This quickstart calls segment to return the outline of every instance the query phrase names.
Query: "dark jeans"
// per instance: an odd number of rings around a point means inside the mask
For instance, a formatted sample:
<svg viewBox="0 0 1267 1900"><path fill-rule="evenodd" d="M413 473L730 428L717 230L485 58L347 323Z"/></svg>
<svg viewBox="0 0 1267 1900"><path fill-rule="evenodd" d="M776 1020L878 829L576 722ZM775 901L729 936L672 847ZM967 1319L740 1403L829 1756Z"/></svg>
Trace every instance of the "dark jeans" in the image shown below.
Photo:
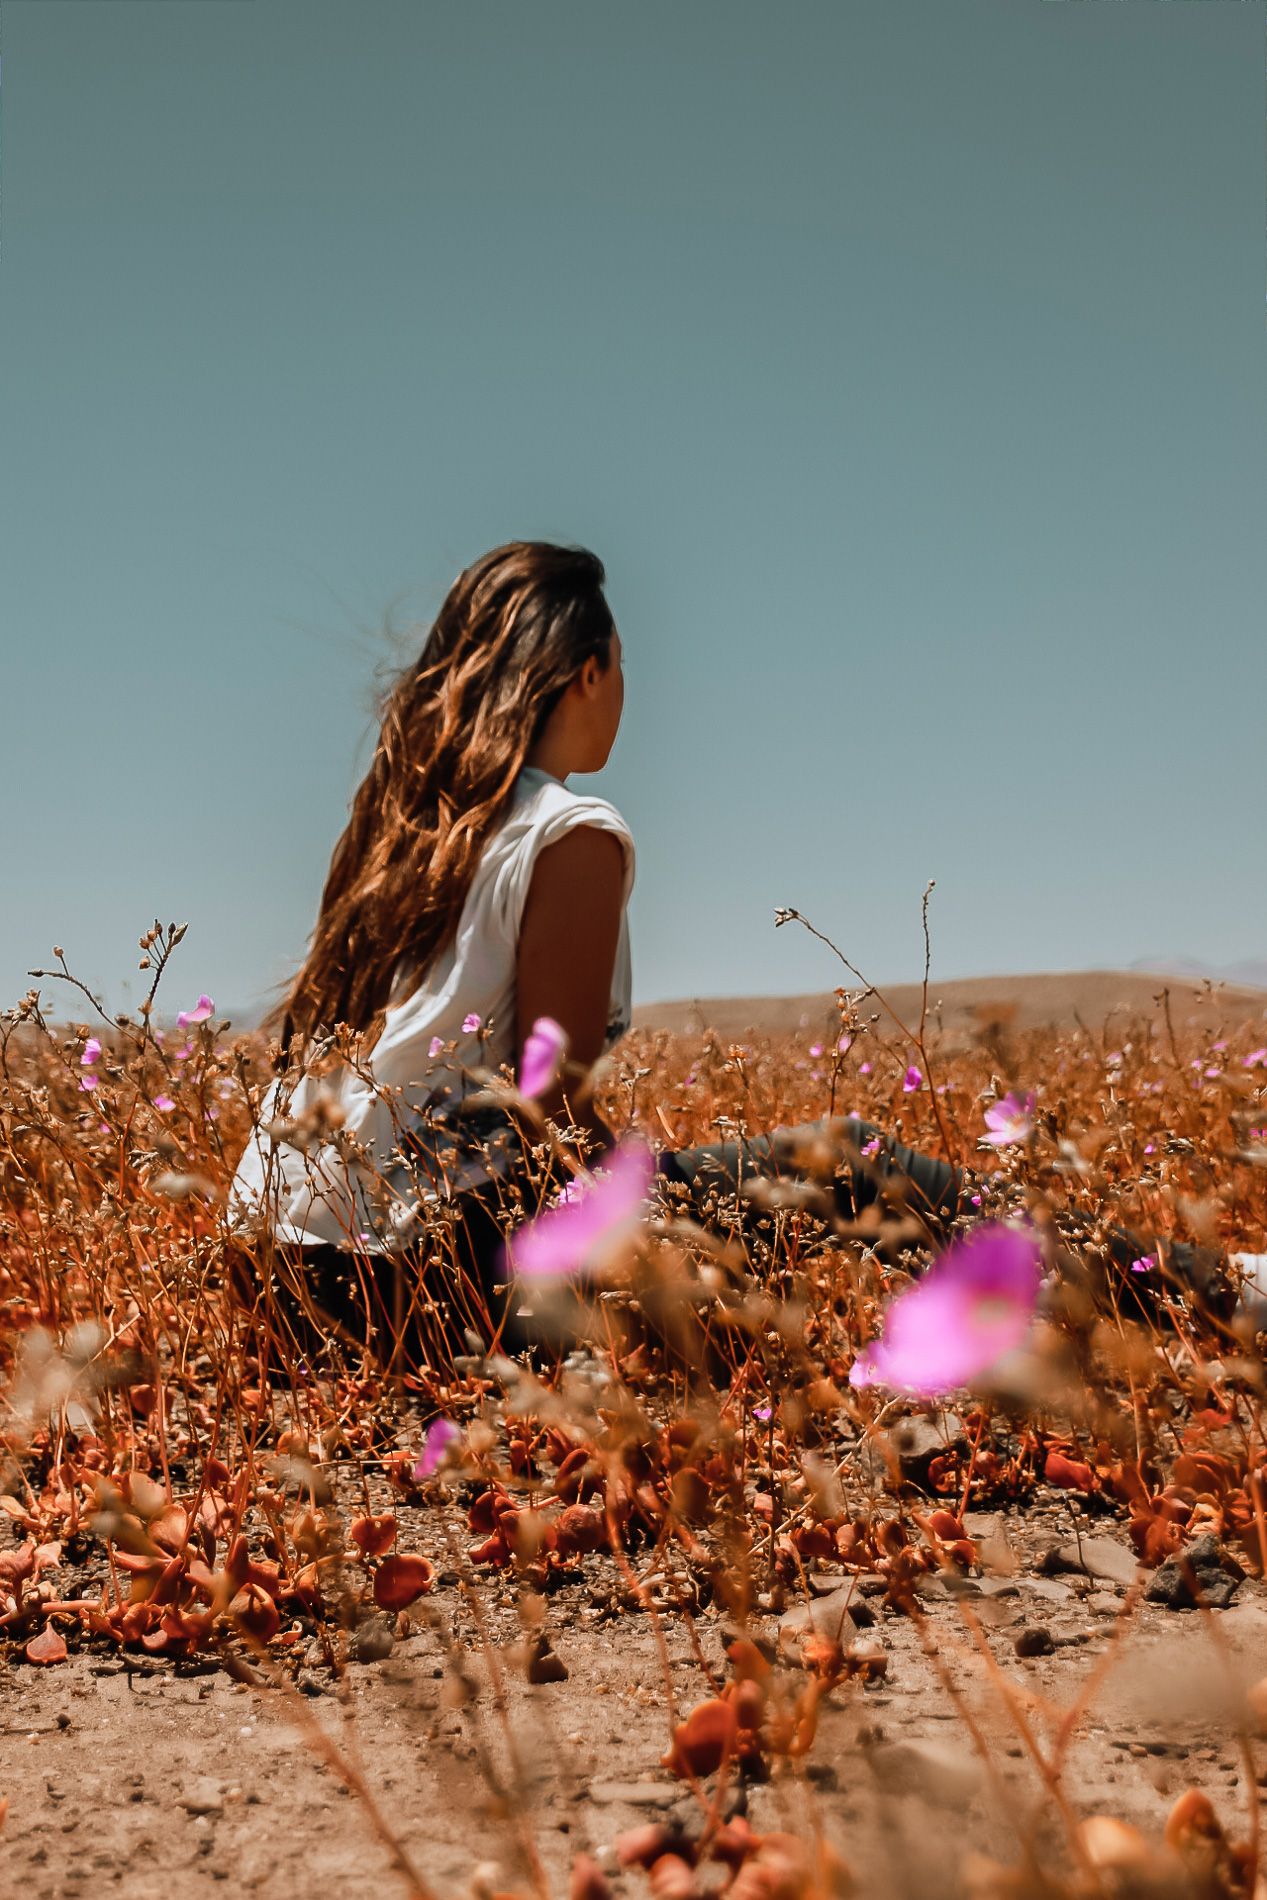
<svg viewBox="0 0 1267 1900"><path fill-rule="evenodd" d="M298 1351L318 1355L331 1336L397 1366L435 1365L491 1342L510 1352L521 1350L529 1337L518 1317L515 1296L499 1276L508 1209L505 1179L455 1194L440 1234L393 1257L358 1254L332 1246L282 1248L269 1292L276 1323ZM884 1194L899 1200L932 1246L944 1240L969 1191L963 1170L898 1142L880 1127L855 1117L787 1126L743 1141L729 1140L658 1154L657 1174L686 1193L665 1195L669 1207L685 1198L687 1212L705 1224L746 1223L754 1206L743 1197L743 1184L757 1178L806 1180L794 1157L829 1135L845 1147L832 1173L819 1174L825 1212L852 1222ZM1122 1310L1138 1315L1150 1311L1161 1283L1158 1268L1143 1277L1131 1271L1135 1260L1158 1251L1156 1245L1120 1226L1109 1230L1099 1283ZM1166 1251L1171 1273L1210 1308L1226 1317L1234 1299L1221 1274L1222 1256L1215 1250L1171 1242ZM534 1212L538 1199L525 1170L512 1173L524 1209ZM1065 1237L1077 1245L1076 1221Z"/></svg>

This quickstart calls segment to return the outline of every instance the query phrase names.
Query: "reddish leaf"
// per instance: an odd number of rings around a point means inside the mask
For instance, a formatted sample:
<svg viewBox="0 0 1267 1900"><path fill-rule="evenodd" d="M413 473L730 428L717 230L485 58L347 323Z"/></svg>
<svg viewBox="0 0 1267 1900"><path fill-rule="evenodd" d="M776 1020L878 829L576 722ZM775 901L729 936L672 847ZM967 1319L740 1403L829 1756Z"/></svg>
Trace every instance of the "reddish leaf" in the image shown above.
<svg viewBox="0 0 1267 1900"><path fill-rule="evenodd" d="M64 1661L68 1653L64 1640L50 1623L40 1635L30 1640L25 1647L26 1657L31 1663L48 1666Z"/></svg>
<svg viewBox="0 0 1267 1900"><path fill-rule="evenodd" d="M1089 1492L1095 1488L1095 1477L1089 1466L1083 1463L1069 1459L1055 1450L1048 1452L1044 1468L1044 1476L1047 1482L1055 1486Z"/></svg>
<svg viewBox="0 0 1267 1900"><path fill-rule="evenodd" d="M388 1611L396 1611L404 1608L430 1589L433 1581L433 1571L429 1560L414 1554L402 1554L386 1559L375 1573L373 1595L379 1607Z"/></svg>
<svg viewBox="0 0 1267 1900"><path fill-rule="evenodd" d="M378 1517L366 1516L356 1519L350 1526L350 1538L365 1557L385 1556L396 1536L397 1521L394 1515L386 1514Z"/></svg>

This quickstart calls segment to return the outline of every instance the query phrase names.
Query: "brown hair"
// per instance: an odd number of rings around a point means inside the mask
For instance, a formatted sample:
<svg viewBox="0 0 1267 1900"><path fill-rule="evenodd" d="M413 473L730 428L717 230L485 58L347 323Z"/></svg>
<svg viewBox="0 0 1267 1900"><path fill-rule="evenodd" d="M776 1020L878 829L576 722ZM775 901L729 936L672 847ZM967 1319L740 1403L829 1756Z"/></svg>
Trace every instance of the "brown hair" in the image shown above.
<svg viewBox="0 0 1267 1900"><path fill-rule="evenodd" d="M486 553L455 580L432 626L420 659L403 670L380 697L381 730L371 766L352 800L349 822L334 850L306 960L265 1020L265 1031L281 1030L280 1067L288 1060L295 1035L305 1040L342 1024L366 1033L365 1048L376 1039L399 960L405 959L421 976L452 939L484 845L508 811L517 775L564 690L592 654L609 665L613 620L602 591L606 571L597 557L585 549L542 542L512 542Z"/></svg>

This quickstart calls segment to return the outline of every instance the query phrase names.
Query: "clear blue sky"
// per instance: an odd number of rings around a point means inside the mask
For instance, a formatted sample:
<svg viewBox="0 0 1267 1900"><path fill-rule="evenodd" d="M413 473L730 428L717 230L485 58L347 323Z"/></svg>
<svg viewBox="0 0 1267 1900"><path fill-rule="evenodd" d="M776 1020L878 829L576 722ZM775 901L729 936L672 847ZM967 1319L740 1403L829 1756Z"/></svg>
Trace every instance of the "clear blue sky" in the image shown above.
<svg viewBox="0 0 1267 1900"><path fill-rule="evenodd" d="M189 921L170 1005L207 991L245 1014L303 950L333 845L371 748L369 709L386 616L415 649L456 572L488 547L519 535L585 543L602 555L627 661L626 721L606 772L573 782L619 804L640 846L632 913L635 998L829 988L846 974L800 927L773 928L775 906L797 906L880 983L919 974L921 889L932 876L936 975L1119 965L1156 952L1231 961L1266 947L1267 383L1264 373L1264 8L1038 0L536 0L183 0L4 0L0 145L0 609L5 637L0 1003L15 1002L54 941L116 1008L139 994L135 940L153 919Z"/></svg>

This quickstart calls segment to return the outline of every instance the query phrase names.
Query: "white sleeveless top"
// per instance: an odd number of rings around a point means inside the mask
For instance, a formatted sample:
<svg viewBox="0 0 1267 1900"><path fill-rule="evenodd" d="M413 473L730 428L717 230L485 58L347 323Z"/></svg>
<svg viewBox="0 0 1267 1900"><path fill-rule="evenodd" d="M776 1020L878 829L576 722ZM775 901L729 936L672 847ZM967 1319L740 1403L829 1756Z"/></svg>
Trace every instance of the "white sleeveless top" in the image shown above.
<svg viewBox="0 0 1267 1900"><path fill-rule="evenodd" d="M520 925L537 853L578 825L614 831L626 849L620 929L603 1054L628 1030L631 1013L631 963L627 914L635 867L634 839L624 819L611 802L576 792L540 768L525 766L516 781L510 813L484 847L453 942L411 994L395 995L409 982L406 970L398 971L381 1036L363 1065L374 1085L344 1064L319 1077L305 1077L279 1102L280 1079L269 1085L230 1190L227 1218L231 1228L245 1237L264 1224L284 1243L314 1245L322 1242L367 1251L392 1251L407 1243L418 1218L418 1201L439 1199L438 1191L419 1191L416 1173L389 1192L353 1159L345 1163L335 1143L314 1140L305 1150L265 1131L270 1121L297 1122L324 1095L342 1111L342 1131L368 1146L377 1174L400 1183L403 1172L390 1156L412 1111L479 1086L471 1072L516 1066L515 974ZM472 1013L481 1017L486 1039L461 1027ZM429 1050L435 1038L454 1046L432 1058Z"/></svg>

